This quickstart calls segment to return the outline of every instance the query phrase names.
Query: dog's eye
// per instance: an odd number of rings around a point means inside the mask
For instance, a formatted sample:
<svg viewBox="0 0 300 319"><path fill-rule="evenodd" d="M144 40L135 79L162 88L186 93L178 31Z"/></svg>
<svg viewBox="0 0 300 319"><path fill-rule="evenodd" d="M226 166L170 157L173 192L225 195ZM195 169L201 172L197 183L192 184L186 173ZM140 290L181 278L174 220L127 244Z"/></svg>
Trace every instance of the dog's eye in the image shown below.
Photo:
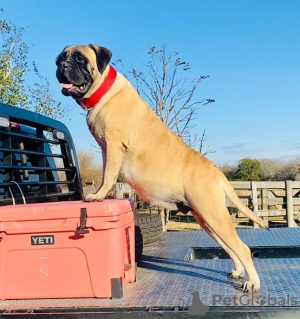
<svg viewBox="0 0 300 319"><path fill-rule="evenodd" d="M83 63L85 61L84 57L83 57L80 55L76 55L75 58L76 62L81 63Z"/></svg>

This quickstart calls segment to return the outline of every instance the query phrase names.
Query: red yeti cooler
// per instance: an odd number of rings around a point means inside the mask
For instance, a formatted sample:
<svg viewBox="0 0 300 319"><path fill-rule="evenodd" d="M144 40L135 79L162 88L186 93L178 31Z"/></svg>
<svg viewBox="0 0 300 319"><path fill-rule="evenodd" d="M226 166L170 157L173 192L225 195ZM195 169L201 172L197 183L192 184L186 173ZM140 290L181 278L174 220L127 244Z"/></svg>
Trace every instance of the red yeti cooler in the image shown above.
<svg viewBox="0 0 300 319"><path fill-rule="evenodd" d="M108 200L101 202L86 202L78 201L5 206L0 208L0 299L60 298L93 297L104 298L122 298L124 284L135 281L135 250L134 227L134 216L129 200Z"/></svg>

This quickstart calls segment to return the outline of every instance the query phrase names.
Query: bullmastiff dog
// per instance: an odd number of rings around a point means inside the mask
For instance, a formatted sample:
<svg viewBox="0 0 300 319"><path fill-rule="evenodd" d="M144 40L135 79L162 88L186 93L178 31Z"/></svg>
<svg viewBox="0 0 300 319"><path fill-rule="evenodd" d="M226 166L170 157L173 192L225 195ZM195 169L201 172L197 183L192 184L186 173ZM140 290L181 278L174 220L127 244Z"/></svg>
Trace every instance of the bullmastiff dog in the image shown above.
<svg viewBox="0 0 300 319"><path fill-rule="evenodd" d="M80 46L66 46L56 59L57 69L56 74L64 95L73 97L81 107L87 110L87 124L91 133L102 149L104 173L102 183L97 192L86 196L85 201L103 201L116 182L119 174L146 201L158 206L163 206L172 210L178 209L184 213L191 211L197 222L207 231L209 235L219 243L232 259L235 268L227 274L232 278L244 277L246 269L248 278L242 286L243 292L252 292L260 290L260 280L253 263L250 250L238 237L225 204L225 196L246 216L259 225L265 228L264 222L258 217L240 201L230 183L219 169L209 160L187 145L160 120L125 77L119 73L109 64L112 54L108 49L95 45L84 45Z"/></svg>

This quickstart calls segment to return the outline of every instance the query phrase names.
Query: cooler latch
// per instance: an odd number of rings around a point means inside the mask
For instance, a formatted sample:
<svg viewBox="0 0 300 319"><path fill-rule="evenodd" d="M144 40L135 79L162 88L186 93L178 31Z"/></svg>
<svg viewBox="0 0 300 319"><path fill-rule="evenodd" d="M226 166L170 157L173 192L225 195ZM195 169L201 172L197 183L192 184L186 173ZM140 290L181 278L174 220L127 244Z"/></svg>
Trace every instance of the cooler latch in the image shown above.
<svg viewBox="0 0 300 319"><path fill-rule="evenodd" d="M132 267L131 254L130 241L130 237L129 232L130 228L129 227L125 229L126 239L127 256L128 260L128 264L126 264L124 265L124 269L131 269Z"/></svg>
<svg viewBox="0 0 300 319"><path fill-rule="evenodd" d="M77 235L81 235L89 233L89 230L84 228L87 226L86 225L87 213L87 209L85 208L81 208L80 220L80 224L79 229L75 231L76 236Z"/></svg>

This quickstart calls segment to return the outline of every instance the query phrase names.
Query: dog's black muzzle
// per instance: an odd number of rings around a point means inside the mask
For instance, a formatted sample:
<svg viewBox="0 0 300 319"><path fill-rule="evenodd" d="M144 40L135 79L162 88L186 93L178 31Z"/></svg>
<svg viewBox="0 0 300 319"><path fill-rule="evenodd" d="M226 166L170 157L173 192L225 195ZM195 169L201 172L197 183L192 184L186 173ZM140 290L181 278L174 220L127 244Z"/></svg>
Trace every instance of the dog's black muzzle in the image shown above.
<svg viewBox="0 0 300 319"><path fill-rule="evenodd" d="M81 98L86 94L90 87L92 83L92 79L90 75L86 70L82 69L76 64L69 61L63 61L59 63L56 73L56 76L62 87L62 94L66 96L71 96L76 99Z"/></svg>

